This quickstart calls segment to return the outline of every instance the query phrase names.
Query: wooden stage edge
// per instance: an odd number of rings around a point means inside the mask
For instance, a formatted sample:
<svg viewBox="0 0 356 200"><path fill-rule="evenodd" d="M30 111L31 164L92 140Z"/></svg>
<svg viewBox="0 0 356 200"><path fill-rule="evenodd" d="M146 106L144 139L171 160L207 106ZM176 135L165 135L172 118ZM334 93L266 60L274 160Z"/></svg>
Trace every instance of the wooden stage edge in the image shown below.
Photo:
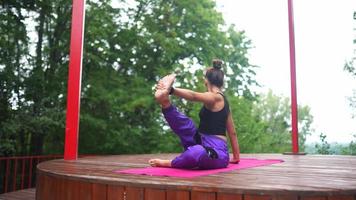
<svg viewBox="0 0 356 200"><path fill-rule="evenodd" d="M114 170L148 167L147 161L151 158L173 159L178 154L146 154L144 155L120 155L84 157L74 161L54 160L41 163L37 166L36 200L59 199L89 199L112 200L116 199L131 200L238 200L356 200L356 156L337 156L303 155L259 154L242 154L241 158L274 159L283 159L283 163L240 170L235 170L211 175L192 178L161 177L155 176L119 174Z"/></svg>

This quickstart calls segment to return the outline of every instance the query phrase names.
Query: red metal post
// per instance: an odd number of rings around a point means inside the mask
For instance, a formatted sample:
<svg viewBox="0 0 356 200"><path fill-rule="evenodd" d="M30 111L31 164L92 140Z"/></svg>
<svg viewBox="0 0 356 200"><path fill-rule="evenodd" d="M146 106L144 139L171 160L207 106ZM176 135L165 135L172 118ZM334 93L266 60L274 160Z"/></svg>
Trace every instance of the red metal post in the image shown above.
<svg viewBox="0 0 356 200"><path fill-rule="evenodd" d="M297 99L296 78L296 68L295 49L295 45L294 28L293 7L293 0L288 0L288 10L289 32L290 54L290 63L291 85L291 109L292 115L291 113L292 121L292 151L295 155L299 152L298 141L298 122L297 103Z"/></svg>
<svg viewBox="0 0 356 200"><path fill-rule="evenodd" d="M72 15L71 37L70 48L69 73L68 82L67 103L66 124L65 135L65 139L64 160L73 160L77 159L78 149L78 137L79 119L80 105L81 83L82 63L83 37L84 30L85 8L85 0L73 0Z"/></svg>

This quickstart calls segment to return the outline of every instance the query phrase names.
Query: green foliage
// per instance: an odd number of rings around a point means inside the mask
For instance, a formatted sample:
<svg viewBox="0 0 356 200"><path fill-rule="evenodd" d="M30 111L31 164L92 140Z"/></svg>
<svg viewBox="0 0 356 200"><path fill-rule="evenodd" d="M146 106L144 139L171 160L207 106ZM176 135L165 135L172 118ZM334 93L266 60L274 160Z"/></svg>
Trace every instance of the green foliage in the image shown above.
<svg viewBox="0 0 356 200"><path fill-rule="evenodd" d="M344 70L346 71L354 77L356 78L356 54L347 62L346 62L344 66ZM348 98L350 107L352 110L352 114L354 119L356 116L356 91L354 88L353 92L352 96L351 96ZM349 145L349 148L344 150L344 153L348 153L352 155L355 155L355 149L354 149L356 141L351 141ZM354 38L353 43L355 46L356 44L356 38ZM355 13L354 11L354 17L355 15L356 11Z"/></svg>
<svg viewBox="0 0 356 200"><path fill-rule="evenodd" d="M351 75L356 76L356 71L355 66L356 58L353 58L344 65L344 70L351 74Z"/></svg>
<svg viewBox="0 0 356 200"><path fill-rule="evenodd" d="M3 1L1 5L0 14L1 21L5 23L0 23L0 43L2 48L0 50L0 89L1 115L0 126L1 150L0 155L29 154L43 154L44 148L51 152L52 147L58 144L57 140L51 140L51 143L44 142L50 138L56 138L53 133L63 133L64 125L64 106L63 95L65 91L66 73L68 62L65 58L68 54L70 14L70 2L66 1L57 1L53 2L43 1ZM60 151L54 152L57 153L64 151L62 146Z"/></svg>
<svg viewBox="0 0 356 200"><path fill-rule="evenodd" d="M230 109L233 115L233 117L237 131L237 134L240 147L241 153L264 152L273 152L273 150L265 146L268 141L267 141L264 133L265 125L259 116L256 116L253 110L254 108L254 103L243 97L235 97L231 95L229 96L230 104Z"/></svg>
<svg viewBox="0 0 356 200"><path fill-rule="evenodd" d="M322 133L321 133L319 137L320 137L321 144L317 143L316 145L315 143L315 147L316 149L318 154L333 154L332 150L331 152L331 147L329 143L328 143L326 139L326 135Z"/></svg>
<svg viewBox="0 0 356 200"><path fill-rule="evenodd" d="M348 144L348 146L341 148L341 154L348 155L356 155L356 134L353 135L354 139Z"/></svg>
<svg viewBox="0 0 356 200"><path fill-rule="evenodd" d="M253 130L255 131L251 133L252 137L248 142L249 145L254 141L261 147L252 151L257 152L277 152L281 153L291 151L291 130L290 117L291 115L290 102L289 98L274 95L271 90L266 94L261 94L257 100L253 105L252 114L257 121L259 129ZM310 108L307 106L303 106L299 105L298 110L299 143L299 147L302 152L304 150L305 138L312 132L311 125L313 118L310 113ZM242 145L243 141L241 141Z"/></svg>
<svg viewBox="0 0 356 200"><path fill-rule="evenodd" d="M229 74L227 83L230 89L239 94L252 96L249 87L257 83L254 79L254 66L250 65L246 56L251 43L245 37L243 32L235 32L232 26L227 30L223 30L224 23L221 13L216 12L214 0L192 1L162 1L139 0L129 3L125 1L116 2L116 6L109 0L98 1L87 0L83 63L79 153L141 153L175 151L180 150L179 143L170 130L166 129L159 108L153 99L152 87L161 76L176 70L181 70L179 82L180 86L202 90L202 86L195 77L200 74L203 66L209 65L212 59L217 57L227 61L226 67L235 73ZM0 13L0 40L1 47L0 52L0 123L1 155L55 153L63 153L64 127L68 66L71 13L71 0L49 1L40 0L22 1L2 1ZM192 105L184 108L187 112L192 112L198 105Z"/></svg>
<svg viewBox="0 0 356 200"><path fill-rule="evenodd" d="M83 61L79 149L80 154L118 154L176 152L181 150L178 139L169 129L153 96L152 89L161 76L174 71L178 72L177 86L203 91L202 70L210 65L213 58L220 58L225 61L226 81L226 89L237 130L242 152L280 152L289 151L290 145L289 100L269 93L260 97L252 93L250 87L258 85L255 79L255 66L250 64L247 54L252 45L243 32L236 32L234 26L226 28L221 13L216 11L215 4L212 0L191 1L187 0L174 1L156 0L119 1L115 4L109 0L87 0ZM37 0L28 1L12 0L2 2L0 12L0 42L1 46L0 55L0 155L58 153L63 153L70 30L72 1L66 0L51 1ZM312 117L308 107L299 107L300 145L304 144L305 136L311 132ZM174 103L197 123L200 104L173 99Z"/></svg>
<svg viewBox="0 0 356 200"><path fill-rule="evenodd" d="M230 104L230 109L233 115L240 147L242 153L281 153L291 151L291 146L290 105L290 101L288 98L277 96L270 91L266 94L262 94L254 100L252 100L247 97L237 96L231 91L226 91ZM313 118L310 113L310 108L307 106L299 106L298 110L299 114L299 142L300 150L303 151L305 147L305 140L306 136L312 133L311 125L313 120ZM201 107L199 105L191 103L187 103L180 107L186 113L193 118L195 122L199 122L198 114Z"/></svg>
<svg viewBox="0 0 356 200"><path fill-rule="evenodd" d="M0 30L0 106L0 155L13 155L17 150L18 143L16 139L20 126L19 122L11 120L18 114L17 105L22 104L20 100L24 97L20 92L23 86L23 80L25 71L23 68L26 62L22 59L28 54L28 47L27 49L28 39L25 24L22 22L24 17L21 12L21 6L24 6L21 1L13 1L9 2L4 2L0 10L0 19L1 23ZM12 104L13 101L17 101L16 105Z"/></svg>
<svg viewBox="0 0 356 200"><path fill-rule="evenodd" d="M178 84L183 87L202 89L202 85L195 79L201 72L203 65L208 65L214 57L230 60L228 66L238 73L231 75L230 84L237 92L244 93L256 82L250 77L251 82L240 80L247 86L241 87L232 81L249 73L253 73L253 68L245 57L249 45L243 34L235 32L231 29L227 32L221 31L219 27L224 23L220 13L215 10L215 4L209 0L195 2L187 1L137 1L135 6L124 8L114 9L109 1L89 1L87 13L83 79L83 96L81 114L80 139L80 153L131 153L168 152L181 150L178 140L169 129L164 129L164 124L159 107L154 101L152 93L152 87L161 76L176 70L180 70ZM199 105L186 105L182 102L176 101L188 115L198 109ZM193 64L197 62L200 68L192 71ZM189 64L181 64L185 62Z"/></svg>

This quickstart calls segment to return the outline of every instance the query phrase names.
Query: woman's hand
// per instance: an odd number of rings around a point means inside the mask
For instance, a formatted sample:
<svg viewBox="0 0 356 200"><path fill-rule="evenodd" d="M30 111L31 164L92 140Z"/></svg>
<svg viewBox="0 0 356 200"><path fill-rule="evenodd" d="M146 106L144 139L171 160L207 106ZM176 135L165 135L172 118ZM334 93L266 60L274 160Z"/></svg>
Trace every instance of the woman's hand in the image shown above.
<svg viewBox="0 0 356 200"><path fill-rule="evenodd" d="M230 161L230 163L234 164L238 164L240 160L239 158L231 158Z"/></svg>

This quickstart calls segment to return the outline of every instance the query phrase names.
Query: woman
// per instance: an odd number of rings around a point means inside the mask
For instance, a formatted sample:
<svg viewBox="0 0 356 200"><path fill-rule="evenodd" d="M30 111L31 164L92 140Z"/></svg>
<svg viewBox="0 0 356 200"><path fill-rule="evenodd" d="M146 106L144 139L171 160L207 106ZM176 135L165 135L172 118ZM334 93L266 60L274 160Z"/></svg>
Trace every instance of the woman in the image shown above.
<svg viewBox="0 0 356 200"><path fill-rule="evenodd" d="M168 75L159 81L156 88L155 97L162 107L162 111L164 116L172 130L178 135L185 150L182 154L172 160L152 159L148 161L150 165L156 167L168 167L190 169L214 169L227 167L229 160L229 154L226 135L227 130L231 144L234 158L230 159L230 163L239 163L239 148L236 135L233 119L230 111L228 102L222 91L224 74L221 69L222 65L222 60L213 60L213 67L209 67L205 73L204 80L207 92L202 93L180 88L176 88L172 87L175 78L174 74ZM192 120L178 111L176 107L170 103L169 95L174 95L185 99L189 101L201 102L203 105L199 114L200 122L198 129Z"/></svg>

